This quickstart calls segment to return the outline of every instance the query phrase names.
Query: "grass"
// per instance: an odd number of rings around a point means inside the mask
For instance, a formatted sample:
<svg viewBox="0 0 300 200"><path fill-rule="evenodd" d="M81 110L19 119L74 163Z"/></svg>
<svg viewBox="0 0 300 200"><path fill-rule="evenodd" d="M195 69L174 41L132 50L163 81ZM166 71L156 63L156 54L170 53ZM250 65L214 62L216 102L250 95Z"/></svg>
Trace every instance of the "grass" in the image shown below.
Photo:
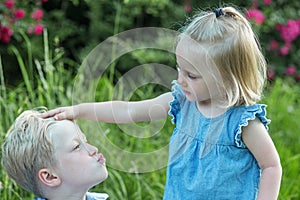
<svg viewBox="0 0 300 200"><path fill-rule="evenodd" d="M279 199L285 200L300 199L300 189L299 185L300 179L300 138L298 134L300 129L299 118L300 120L300 90L299 83L295 84L292 80L286 79L285 81L278 79L273 85L268 88L264 101L268 106L268 115L272 122L270 125L270 132L281 158L281 162L283 170L283 177L281 187L280 195Z"/></svg>
<svg viewBox="0 0 300 200"><path fill-rule="evenodd" d="M105 148L111 143L128 152L140 152L147 153L166 146L172 131L173 127L169 119L162 122L164 128L157 134L152 136L147 123L137 123L135 127L142 127L144 138L134 137L126 134L131 127L121 127L117 125L93 122L79 121L81 127L88 137L108 158L108 162L109 178L103 183L92 188L91 191L104 192L108 193L111 199L157 200L162 199L164 186L166 169L163 167L148 173L138 173L136 168L138 167L136 163L128 163L131 167L131 173L125 172L116 167L126 169L125 158L118 155L118 151L114 153ZM7 130L17 115L24 110L34 108L40 106L46 106L52 108L62 105L72 105L73 88L75 78L69 71L64 68L64 63L60 52L56 53L48 48L47 32L44 32L44 50L45 54L44 61L35 60L30 53L27 58L22 58L18 52L18 48L12 48L22 69L21 71L25 82L12 89L5 87L5 76L3 72L2 60L0 55L0 124L0 143L4 138ZM274 141L280 155L283 168L283 176L279 200L285 200L300 199L300 190L299 186L300 178L300 138L298 135L300 128L299 120L300 116L299 99L300 101L300 86L289 80L284 80L278 79L267 87L263 101L268 105L268 117L273 121L270 125L270 134ZM0 195L3 200L33 199L34 195L25 191L17 186L14 182L9 179L0 166L0 180L2 184ZM113 96L113 86L110 76L103 76L98 85L95 97L98 101L102 101L109 97ZM134 99L143 99L152 97L161 92L164 88L159 89L154 85L151 84L140 88L134 94ZM35 80L32 80L26 67L26 59L31 59L33 60L32 66L37 73L34 74ZM154 162L167 162L150 157L138 163L146 166ZM120 166L110 168L112 160L120 160Z"/></svg>

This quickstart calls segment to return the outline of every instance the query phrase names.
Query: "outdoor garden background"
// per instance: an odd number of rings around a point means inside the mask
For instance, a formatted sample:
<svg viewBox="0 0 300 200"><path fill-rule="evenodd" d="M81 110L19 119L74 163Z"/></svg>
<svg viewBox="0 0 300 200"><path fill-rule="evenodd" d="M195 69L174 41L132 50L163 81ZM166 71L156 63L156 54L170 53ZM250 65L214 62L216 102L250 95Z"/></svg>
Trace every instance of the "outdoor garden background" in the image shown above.
<svg viewBox="0 0 300 200"><path fill-rule="evenodd" d="M2 142L9 127L17 115L22 111L40 106L45 106L49 109L64 105L72 105L74 101L74 94L77 88L73 87L78 78L77 74L83 61L92 49L108 38L124 31L142 27L157 27L178 30L184 23L186 18L194 14L199 8L204 9L209 7L216 8L222 5L237 5L251 21L258 35L268 63L268 82L262 102L267 104L268 117L272 120L269 131L279 152L283 169L283 176L279 200L300 199L300 108L299 104L300 96L300 1L270 0L241 1L237 0L227 1L181 0L23 0L0 0L0 141ZM121 165L123 159L116 156L108 159L109 178L104 182L90 190L109 193L111 199L132 199L137 200L162 199L165 177L165 167L146 173L140 173L133 168L128 171L120 170L110 167L110 159L118 159ZM133 137L124 133L123 129L116 125L92 122L79 121L81 127L91 142L99 147L99 151L104 150L101 141L104 136L111 142L126 152L150 152L167 145L173 126L168 119L159 133L147 138ZM153 49L134 51L118 59L108 67L97 84L97 88L94 99L100 101L112 99L115 93L115 84L120 77L133 67L153 62L159 62L169 66L175 66L174 56L164 52ZM8 178L2 167L0 167L0 200L34 199L34 195L23 190ZM131 100L146 99L157 95L168 89L151 83L137 88L130 97ZM144 127L147 133L147 126L145 122L137 125ZM158 162L150 158L144 162Z"/></svg>

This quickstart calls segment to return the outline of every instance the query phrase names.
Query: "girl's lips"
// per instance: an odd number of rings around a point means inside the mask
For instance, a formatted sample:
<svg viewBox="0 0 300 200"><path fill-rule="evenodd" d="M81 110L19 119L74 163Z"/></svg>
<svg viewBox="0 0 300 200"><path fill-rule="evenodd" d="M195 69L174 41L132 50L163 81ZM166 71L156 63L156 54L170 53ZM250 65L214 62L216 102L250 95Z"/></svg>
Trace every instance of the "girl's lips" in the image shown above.
<svg viewBox="0 0 300 200"><path fill-rule="evenodd" d="M189 91L183 90L183 91L186 95L190 95L191 93Z"/></svg>

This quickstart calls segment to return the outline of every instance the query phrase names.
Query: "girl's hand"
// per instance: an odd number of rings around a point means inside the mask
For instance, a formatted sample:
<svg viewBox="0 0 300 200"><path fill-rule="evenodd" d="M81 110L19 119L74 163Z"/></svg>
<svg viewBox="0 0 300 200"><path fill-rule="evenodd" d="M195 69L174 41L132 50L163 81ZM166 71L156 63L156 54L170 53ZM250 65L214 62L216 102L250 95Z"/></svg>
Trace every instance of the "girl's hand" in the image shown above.
<svg viewBox="0 0 300 200"><path fill-rule="evenodd" d="M69 106L65 107L61 107L53 109L41 114L40 117L42 118L46 118L53 117L55 121L56 120L65 120L63 119L73 120L77 118L78 114L78 112L75 112L75 106Z"/></svg>

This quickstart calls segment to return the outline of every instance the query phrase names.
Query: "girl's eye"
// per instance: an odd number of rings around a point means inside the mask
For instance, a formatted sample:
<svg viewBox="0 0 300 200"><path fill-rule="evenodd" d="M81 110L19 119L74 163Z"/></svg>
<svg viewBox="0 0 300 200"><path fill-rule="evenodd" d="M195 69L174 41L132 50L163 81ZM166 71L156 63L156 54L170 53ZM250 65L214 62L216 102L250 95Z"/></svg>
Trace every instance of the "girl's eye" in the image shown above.
<svg viewBox="0 0 300 200"><path fill-rule="evenodd" d="M188 78L192 80L197 79L197 76L196 76L192 74L188 73Z"/></svg>
<svg viewBox="0 0 300 200"><path fill-rule="evenodd" d="M178 65L176 65L178 73L182 73L183 75L184 76L190 79L190 80L194 80L198 78L200 78L200 77L189 72L184 70L182 71Z"/></svg>

